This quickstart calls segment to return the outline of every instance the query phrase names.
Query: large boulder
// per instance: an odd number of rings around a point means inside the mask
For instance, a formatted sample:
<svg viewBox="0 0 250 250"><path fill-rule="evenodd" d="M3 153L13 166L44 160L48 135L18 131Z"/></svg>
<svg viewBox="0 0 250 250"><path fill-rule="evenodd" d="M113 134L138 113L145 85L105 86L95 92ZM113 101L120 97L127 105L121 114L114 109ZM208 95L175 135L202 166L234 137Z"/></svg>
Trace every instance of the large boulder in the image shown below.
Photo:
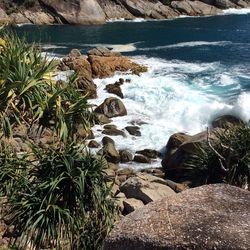
<svg viewBox="0 0 250 250"><path fill-rule="evenodd" d="M25 10L23 13L24 17L28 19L31 23L39 25L47 24L51 24L55 23L55 20L53 16L48 13L46 13L42 11L34 11L36 12L29 10ZM21 18L21 17L22 16L18 17Z"/></svg>
<svg viewBox="0 0 250 250"><path fill-rule="evenodd" d="M76 82L78 88L83 93L81 94L86 95L90 98L96 98L97 96L97 87L95 83L93 82L91 65L88 61L86 56L82 55L80 51L76 49L73 49L67 56L63 58L61 63L59 67L62 70L73 70L78 74L78 78Z"/></svg>
<svg viewBox="0 0 250 250"><path fill-rule="evenodd" d="M245 250L250 249L250 192L239 188L223 184L217 185L209 185L187 190L179 194L170 196L149 204L125 217L119 222L115 226L113 230L106 240L104 246L104 250L146 250L181 249L185 250L192 249L202 250L211 249L230 249Z"/></svg>
<svg viewBox="0 0 250 250"><path fill-rule="evenodd" d="M187 180L191 182L191 186L195 180L198 184L199 180L195 178L198 176L193 176L190 172L190 168L186 167L186 162L189 158L191 154L192 155L198 150L200 146L207 142L208 135L207 130L198 134L191 136L182 133L178 133L171 136L166 146L166 152L163 158L162 162L162 166L165 171L167 178L178 182ZM209 134L210 137L215 138L212 129Z"/></svg>
<svg viewBox="0 0 250 250"><path fill-rule="evenodd" d="M148 204L149 202L157 200L162 198L168 196L175 194L175 193L167 184L163 179L156 177L144 173L140 173L135 176L136 177L131 177L124 182L120 187L121 192L125 194L127 198L133 198L141 200L144 204Z"/></svg>
<svg viewBox="0 0 250 250"><path fill-rule="evenodd" d="M62 23L79 24L93 24L104 23L105 21L105 14L99 4L96 0L73 0L75 1L67 0L62 1L60 0L41 0L44 6L52 11L54 16L61 20Z"/></svg>
<svg viewBox="0 0 250 250"><path fill-rule="evenodd" d="M173 18L177 16L178 13L171 8L161 3L160 1L156 0L144 1L146 0L121 0L122 3L133 16L138 17L148 18L159 19Z"/></svg>
<svg viewBox="0 0 250 250"><path fill-rule="evenodd" d="M110 118L119 116L123 116L127 115L127 111L124 105L121 100L117 99L119 98L109 97L111 98L106 98L102 104L98 106L95 110L96 113L104 114L106 117Z"/></svg>
<svg viewBox="0 0 250 250"><path fill-rule="evenodd" d="M215 128L225 128L236 125L244 124L244 123L241 119L231 115L222 115L224 116L220 116L216 118L212 121L212 127Z"/></svg>
<svg viewBox="0 0 250 250"><path fill-rule="evenodd" d="M147 71L147 68L136 63L132 61L127 57L123 56L122 57L120 53L110 51L109 49L105 48L96 48L89 51L88 52L88 61L90 62L92 69L92 73L94 78L105 78L113 76L116 71L118 71L125 72L130 71L134 74L139 74L143 72Z"/></svg>
<svg viewBox="0 0 250 250"><path fill-rule="evenodd" d="M175 9L181 13L184 14L192 16L196 16L213 15L217 14L219 11L217 8L211 5L204 3L200 1L195 0L195 1L188 0L184 0L182 1L172 1L171 3L171 7Z"/></svg>

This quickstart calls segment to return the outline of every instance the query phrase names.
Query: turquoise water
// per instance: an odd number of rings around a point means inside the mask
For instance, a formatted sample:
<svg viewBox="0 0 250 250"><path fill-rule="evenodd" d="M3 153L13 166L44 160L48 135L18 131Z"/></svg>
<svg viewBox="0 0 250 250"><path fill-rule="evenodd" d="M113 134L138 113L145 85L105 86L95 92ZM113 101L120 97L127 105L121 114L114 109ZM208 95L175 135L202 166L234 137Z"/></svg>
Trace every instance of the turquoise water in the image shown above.
<svg viewBox="0 0 250 250"><path fill-rule="evenodd" d="M135 60L149 67L149 71L140 77L134 76L124 76L131 79L131 83L122 87L125 97L124 102L128 110L129 116L115 119L116 123L121 129L135 119L145 120L148 124L141 126L142 137L133 140L129 137L118 141L118 147L123 148L129 147L134 150L150 147L159 149L164 146L169 136L174 132L181 131L192 133L196 133L206 128L214 117L226 113L237 115L247 121L250 119L250 14L226 15L213 17L193 18L181 18L171 21L131 22L115 22L100 26L23 26L15 29L21 37L25 33L30 41L40 41L45 51L57 56L65 55L73 48L77 48L84 52L95 46L107 46L130 56ZM97 80L99 99L92 101L98 104L108 95L103 89L107 83L113 82L124 75L118 74L111 79Z"/></svg>

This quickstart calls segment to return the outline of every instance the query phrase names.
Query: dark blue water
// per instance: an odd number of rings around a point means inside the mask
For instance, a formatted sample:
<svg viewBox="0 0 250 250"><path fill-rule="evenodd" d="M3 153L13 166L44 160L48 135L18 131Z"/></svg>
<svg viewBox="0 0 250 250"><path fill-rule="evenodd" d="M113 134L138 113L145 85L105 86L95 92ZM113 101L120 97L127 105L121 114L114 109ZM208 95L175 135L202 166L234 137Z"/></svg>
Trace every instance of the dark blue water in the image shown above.
<svg viewBox="0 0 250 250"><path fill-rule="evenodd" d="M27 34L30 41L39 41L43 44L52 44L60 46L66 46L67 48L52 49L53 52L61 54L67 54L71 48L87 49L85 44L119 44L136 43L136 48L152 48L186 42L201 41L213 42L222 41L229 41L228 45L224 46L217 46L181 47L177 48L145 51L137 51L128 54L137 55L145 54L152 57L159 57L170 60L173 59L189 61L198 61L205 62L220 61L227 65L231 65L236 63L250 63L250 14L246 15L233 15L197 18L183 18L171 21L140 22L136 23L126 22L109 23L101 26L26 26L17 29L18 34Z"/></svg>
<svg viewBox="0 0 250 250"><path fill-rule="evenodd" d="M73 47L85 52L91 47L104 45L123 52L149 67L149 71L141 76L124 76L130 78L131 84L122 86L125 97L123 101L128 111L128 116L116 119L115 123L122 129L133 120L138 119L148 122L141 127L142 137L131 140L131 136L115 142L119 148L142 149L146 147L159 149L164 146L169 136L173 133L180 131L192 133L196 133L205 129L213 118L221 114L234 114L248 121L250 117L250 14L242 15L228 15L212 17L194 18L182 18L171 21L129 22L117 22L99 26L23 26L15 29L21 37L25 34L30 42L37 41L41 43L45 51L57 55L66 55ZM113 79L97 80L99 99L95 102L99 103L109 95L103 90L106 84L115 81L123 75L118 74Z"/></svg>

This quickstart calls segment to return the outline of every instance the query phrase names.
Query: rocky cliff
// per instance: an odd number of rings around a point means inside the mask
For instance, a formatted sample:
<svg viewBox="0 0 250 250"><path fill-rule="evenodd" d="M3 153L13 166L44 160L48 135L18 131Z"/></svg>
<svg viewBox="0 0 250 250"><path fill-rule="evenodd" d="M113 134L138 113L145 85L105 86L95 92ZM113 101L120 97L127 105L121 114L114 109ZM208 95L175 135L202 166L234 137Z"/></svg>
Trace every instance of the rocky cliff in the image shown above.
<svg viewBox="0 0 250 250"><path fill-rule="evenodd" d="M201 16L210 15L214 15L220 12L224 9L231 8L243 8L250 7L250 0L172 0L90 0L40 0L31 5L20 5L21 0L17 5L14 0L12 5L8 4L8 1L0 0L0 23L6 22L10 22L18 24L21 23L48 24L56 23L73 24L98 24L105 23L105 20L122 18L127 19L143 18L148 19L170 19L180 15ZM23 4L28 1L23 0Z"/></svg>

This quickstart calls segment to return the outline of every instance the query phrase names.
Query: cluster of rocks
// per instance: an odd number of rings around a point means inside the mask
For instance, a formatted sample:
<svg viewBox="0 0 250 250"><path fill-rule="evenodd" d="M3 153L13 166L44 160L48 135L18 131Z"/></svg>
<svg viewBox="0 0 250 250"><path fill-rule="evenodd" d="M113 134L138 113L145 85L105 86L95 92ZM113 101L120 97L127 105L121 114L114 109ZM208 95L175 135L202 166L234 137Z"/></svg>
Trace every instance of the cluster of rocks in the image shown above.
<svg viewBox="0 0 250 250"><path fill-rule="evenodd" d="M75 71L78 75L77 85L84 95L88 95L89 98L97 98L97 88L93 81L94 78L105 78L113 76L116 71L125 72L130 72L138 75L143 72L147 72L147 67L137 64L127 57L121 55L120 53L111 51L107 48L100 47L89 50L86 55L82 55L80 51L74 48L67 56L63 58L58 68L60 70L64 71L71 70ZM120 86L125 82L122 78L118 83L112 84L106 87L108 92L116 94L122 98L123 96Z"/></svg>
<svg viewBox="0 0 250 250"><path fill-rule="evenodd" d="M249 0L181 0L177 1L167 0L97 0L77 0L73 1L67 0L39 0L33 8L27 9L23 8L12 13L8 13L10 12L6 4L0 2L0 22L12 22L18 24L23 23L46 24L58 23L71 24L99 24L104 23L108 19L117 19L121 18L128 19L140 18L155 19L167 19L176 17L180 15L201 16L210 15L214 15L221 12L222 9L235 8L245 8L250 6Z"/></svg>

